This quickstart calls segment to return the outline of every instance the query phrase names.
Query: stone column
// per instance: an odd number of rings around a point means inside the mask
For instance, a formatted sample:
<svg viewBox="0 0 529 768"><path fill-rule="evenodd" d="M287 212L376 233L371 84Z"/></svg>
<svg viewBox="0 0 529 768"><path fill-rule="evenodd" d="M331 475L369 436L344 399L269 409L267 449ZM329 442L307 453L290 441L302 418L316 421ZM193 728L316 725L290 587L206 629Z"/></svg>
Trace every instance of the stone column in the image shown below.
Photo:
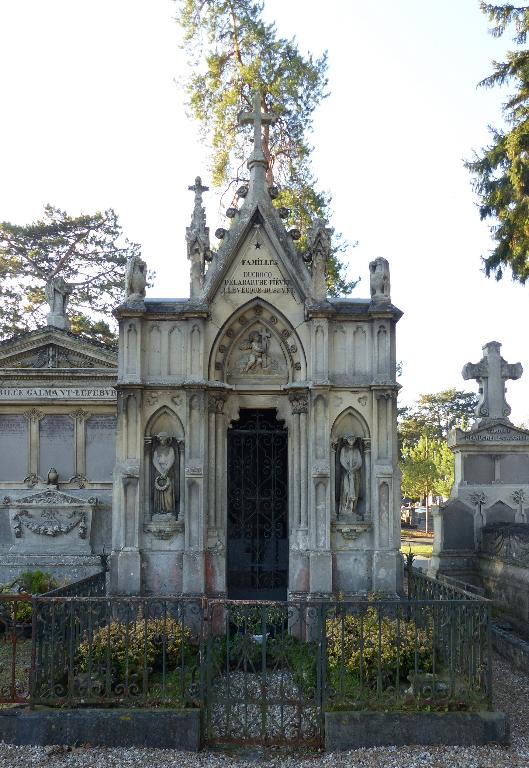
<svg viewBox="0 0 529 768"><path fill-rule="evenodd" d="M202 389L189 388L187 396L186 445L185 477L186 481L185 526L184 531L185 548L183 555L183 593L188 594L203 594L205 590L205 566L204 557L206 528L207 522L205 518L207 487L204 482L204 468L208 447L208 421L205 417L205 394Z"/></svg>
<svg viewBox="0 0 529 768"><path fill-rule="evenodd" d="M393 392L382 388L375 392L375 456L372 483L372 502L375 550L373 560L372 587L374 591L394 595L398 588L397 576L400 545L400 537L396 536L397 525L400 524L400 488L396 487L395 478L399 477L396 452L396 414L393 405Z"/></svg>
<svg viewBox="0 0 529 768"><path fill-rule="evenodd" d="M45 414L36 408L32 408L24 412L28 422L29 445L28 466L28 474L23 481L31 486L36 485L39 481L38 471L39 455L39 423ZM47 478L41 478L42 481Z"/></svg>
<svg viewBox="0 0 529 768"><path fill-rule="evenodd" d="M368 437L363 439L364 451L365 483L366 494L365 503L365 521L371 521L373 517L372 502L371 471L371 441Z"/></svg>
<svg viewBox="0 0 529 768"><path fill-rule="evenodd" d="M289 468L290 480L289 486L292 494L290 506L290 547L289 592L294 593L306 593L309 588L308 524L308 505L307 424L308 398L307 389L290 391L288 395L292 411L290 440L291 446L290 455L291 463Z"/></svg>
<svg viewBox="0 0 529 768"><path fill-rule="evenodd" d="M82 488L86 482L86 463L85 424L90 415L87 411L79 408L70 415L74 419L75 429L75 468L74 479Z"/></svg>
<svg viewBox="0 0 529 768"><path fill-rule="evenodd" d="M208 594L223 595L226 591L226 561L224 500L226 495L226 458L225 454L226 434L226 426L224 409L227 393L217 391L208 393L209 440L208 485L208 515L207 538L206 567L206 589Z"/></svg>
<svg viewBox="0 0 529 768"><path fill-rule="evenodd" d="M114 594L140 594L142 586L141 574L140 527L143 522L140 518L140 453L143 449L141 409L141 391L137 389L131 390L121 388L118 392L118 414L116 455L117 459L114 472L113 489L111 581L111 589Z"/></svg>

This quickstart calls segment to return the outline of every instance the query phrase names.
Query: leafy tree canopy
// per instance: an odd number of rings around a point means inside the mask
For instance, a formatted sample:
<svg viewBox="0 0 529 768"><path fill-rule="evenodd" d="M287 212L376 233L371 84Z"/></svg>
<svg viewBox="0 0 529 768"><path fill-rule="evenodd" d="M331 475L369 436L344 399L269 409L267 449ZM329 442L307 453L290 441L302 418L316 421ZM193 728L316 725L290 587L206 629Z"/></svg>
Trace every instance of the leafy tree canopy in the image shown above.
<svg viewBox="0 0 529 768"><path fill-rule="evenodd" d="M237 118L241 110L252 110L255 89L262 94L262 112L273 112L278 118L274 126L263 126L263 150L269 165L267 182L280 190L275 203L290 210L288 225L299 229L302 235L297 247L305 249L306 233L313 217L330 218L330 196L315 190L316 182L310 168L311 147L307 140L315 108L327 94L327 56L325 52L318 58L301 54L296 41L278 37L275 25L265 23L262 18L263 3L258 0L177 0L177 19L183 29L183 47L189 58L189 71L185 83L191 113L200 125L203 138L211 147L213 185L230 187L240 184L246 169L251 128L239 129ZM335 246L328 268L328 288L331 294L349 293L356 283L345 280L345 267L337 255L346 248L343 243Z"/></svg>
<svg viewBox="0 0 529 768"><path fill-rule="evenodd" d="M446 440L449 431L456 426L464 426L472 420L479 397L475 394L451 388L437 393L421 395L415 405L399 409L398 431L401 444L415 445L423 435L427 435L430 439Z"/></svg>
<svg viewBox="0 0 529 768"><path fill-rule="evenodd" d="M42 326L49 308L45 299L45 285L52 277L60 276L73 286L67 312L74 332L110 345L115 345L115 333L106 320L121 298L127 258L139 252L139 246L122 239L122 231L115 212L111 210L73 217L53 206L46 205L42 219L27 225L18 225L7 222L0 223L0 302L2 309L0 320L0 339Z"/></svg>
<svg viewBox="0 0 529 768"><path fill-rule="evenodd" d="M493 250L483 261L486 275L494 274L497 280L502 278L505 268L510 267L512 278L524 284L529 276L529 51L527 47L527 36L529 29L529 5L519 6L481 2L481 8L493 25L490 31L494 37L501 37L509 27L514 34L513 41L518 47L514 50L507 52L505 62L493 62L493 72L479 84L485 87L512 85L512 92L503 106L503 116L507 125L507 130L490 129L493 141L471 160L465 164L474 178L474 186L479 198L479 208L481 219L491 221L490 231L495 244Z"/></svg>
<svg viewBox="0 0 529 768"><path fill-rule="evenodd" d="M445 441L429 437L428 434L422 434L416 444L405 444L403 448L401 466L402 478L401 485L403 494L413 498L427 498L430 494L448 496L454 480L453 456Z"/></svg>

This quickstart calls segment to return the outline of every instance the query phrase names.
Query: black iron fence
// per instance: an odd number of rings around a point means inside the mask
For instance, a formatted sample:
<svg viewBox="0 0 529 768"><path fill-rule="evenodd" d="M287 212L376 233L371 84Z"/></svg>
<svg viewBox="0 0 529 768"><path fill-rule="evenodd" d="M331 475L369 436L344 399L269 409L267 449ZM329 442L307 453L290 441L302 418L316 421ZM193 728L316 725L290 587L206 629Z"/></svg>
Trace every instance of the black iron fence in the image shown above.
<svg viewBox="0 0 529 768"><path fill-rule="evenodd" d="M408 596L409 600L473 600L488 603L487 599L474 590L468 589L470 585L445 577L438 579L428 576L417 569L412 567L406 569L407 574Z"/></svg>
<svg viewBox="0 0 529 768"><path fill-rule="evenodd" d="M9 664L0 667L8 686L1 687L5 700L62 706L88 705L198 707L202 710L205 741L270 743L320 741L325 710L391 709L470 710L491 707L490 642L490 607L487 601L447 592L447 586L413 573L409 584L415 599L397 600L360 599L353 601L242 602L172 597L139 597L67 596L55 593L30 599L32 636L30 640L25 687L17 684L19 628L14 610L12 623L5 623L5 640L14 639ZM20 598L10 597L13 606Z"/></svg>
<svg viewBox="0 0 529 768"><path fill-rule="evenodd" d="M31 597L26 594L0 594L0 704L11 703L20 703L28 701L30 689L30 677L32 642L31 638L32 612Z"/></svg>

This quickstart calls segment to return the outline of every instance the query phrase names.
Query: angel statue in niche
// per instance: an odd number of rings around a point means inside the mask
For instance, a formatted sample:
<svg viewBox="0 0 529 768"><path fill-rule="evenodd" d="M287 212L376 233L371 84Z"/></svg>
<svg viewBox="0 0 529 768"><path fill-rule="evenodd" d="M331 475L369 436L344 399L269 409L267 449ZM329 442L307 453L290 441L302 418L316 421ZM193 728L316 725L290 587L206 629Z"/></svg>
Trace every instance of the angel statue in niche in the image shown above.
<svg viewBox="0 0 529 768"><path fill-rule="evenodd" d="M362 439L352 434L347 434L338 440L336 448L336 470L335 474L336 490L336 499L337 519L343 519L358 516L357 509L361 491L362 467L363 462L362 451Z"/></svg>
<svg viewBox="0 0 529 768"><path fill-rule="evenodd" d="M168 433L160 432L155 438L157 444L153 452L152 463L156 472L153 485L154 509L154 514L173 514L177 513L175 502L176 497L175 490L175 468L176 456L175 451L172 445L173 438Z"/></svg>

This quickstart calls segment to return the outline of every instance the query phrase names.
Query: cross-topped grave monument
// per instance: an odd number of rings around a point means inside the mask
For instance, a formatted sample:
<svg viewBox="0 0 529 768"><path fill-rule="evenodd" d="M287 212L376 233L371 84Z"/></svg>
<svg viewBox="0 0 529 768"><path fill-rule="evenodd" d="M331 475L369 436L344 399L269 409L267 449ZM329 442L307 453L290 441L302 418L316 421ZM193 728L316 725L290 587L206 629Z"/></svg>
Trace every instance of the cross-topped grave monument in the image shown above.
<svg viewBox="0 0 529 768"><path fill-rule="evenodd" d="M509 364L500 355L501 344L496 341L492 341L483 346L484 357L476 364L468 363L463 367L462 375L465 380L476 379L479 385L480 399L476 408L477 425L481 426L494 420L507 420L512 410L505 400L505 382L509 379L515 380L521 377L523 370L521 363Z"/></svg>
<svg viewBox="0 0 529 768"><path fill-rule="evenodd" d="M523 523L526 518L523 500L529 497L529 432L514 426L508 418L511 410L505 399L505 382L509 379L519 379L523 371L521 363L509 364L500 355L501 344L493 340L483 346L484 357L477 363L466 363L461 373L465 380L474 379L478 382L480 397L475 413L476 419L468 430L453 429L448 436L448 445L454 454L455 466L454 472L455 478L449 501L434 512L434 551L429 570L435 576L438 572L450 574L469 582L480 581L485 560L478 555L481 546L483 529L498 523Z"/></svg>

